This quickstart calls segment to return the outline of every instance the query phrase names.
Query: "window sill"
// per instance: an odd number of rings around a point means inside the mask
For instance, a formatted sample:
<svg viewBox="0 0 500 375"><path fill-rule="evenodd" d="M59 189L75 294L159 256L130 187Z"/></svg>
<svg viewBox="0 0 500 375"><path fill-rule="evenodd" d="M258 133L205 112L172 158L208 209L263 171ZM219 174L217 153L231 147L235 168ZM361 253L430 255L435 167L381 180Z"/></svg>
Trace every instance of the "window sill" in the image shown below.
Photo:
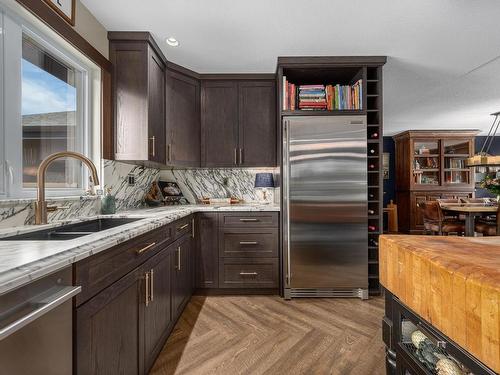
<svg viewBox="0 0 500 375"><path fill-rule="evenodd" d="M37 198L8 198L4 199L0 199L0 207L4 206L8 206L28 204L36 202ZM46 200L47 202L54 201L68 201L91 200L96 200L100 198L97 194L92 196L78 196L56 197L47 197Z"/></svg>

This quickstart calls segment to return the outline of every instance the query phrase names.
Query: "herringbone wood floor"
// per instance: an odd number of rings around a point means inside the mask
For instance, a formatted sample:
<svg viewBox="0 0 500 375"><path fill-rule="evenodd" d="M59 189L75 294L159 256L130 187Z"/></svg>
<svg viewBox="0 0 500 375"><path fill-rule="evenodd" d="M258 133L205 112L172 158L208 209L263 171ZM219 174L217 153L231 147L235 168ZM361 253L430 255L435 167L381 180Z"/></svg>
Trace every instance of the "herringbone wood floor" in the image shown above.
<svg viewBox="0 0 500 375"><path fill-rule="evenodd" d="M219 375L250 374L290 375L295 374L356 374L367 375L385 374L384 347L381 337L381 321L383 314L383 298L376 298L365 301L353 299L298 299L287 301L275 296L194 296L183 313L151 371L152 375L189 374L215 374Z"/></svg>

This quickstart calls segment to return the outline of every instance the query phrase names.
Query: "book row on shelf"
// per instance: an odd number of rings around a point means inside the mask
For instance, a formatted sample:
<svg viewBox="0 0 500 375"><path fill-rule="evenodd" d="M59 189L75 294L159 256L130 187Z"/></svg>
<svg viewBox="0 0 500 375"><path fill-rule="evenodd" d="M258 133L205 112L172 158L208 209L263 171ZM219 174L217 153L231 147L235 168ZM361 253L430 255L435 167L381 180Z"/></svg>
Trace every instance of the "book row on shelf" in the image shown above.
<svg viewBox="0 0 500 375"><path fill-rule="evenodd" d="M296 85L288 81L284 75L283 80L283 110L362 110L363 87L361 78L352 85L330 85L332 84L324 85L319 84L309 85Z"/></svg>

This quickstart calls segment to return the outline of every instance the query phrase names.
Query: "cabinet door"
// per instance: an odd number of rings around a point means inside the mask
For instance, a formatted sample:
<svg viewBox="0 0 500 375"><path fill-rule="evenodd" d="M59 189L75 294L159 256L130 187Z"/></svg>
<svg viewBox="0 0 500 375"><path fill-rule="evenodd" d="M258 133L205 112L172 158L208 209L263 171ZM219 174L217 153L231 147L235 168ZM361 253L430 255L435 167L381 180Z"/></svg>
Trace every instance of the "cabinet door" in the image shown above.
<svg viewBox="0 0 500 375"><path fill-rule="evenodd" d="M276 166L276 90L274 81L250 81L248 82L240 82L238 91L239 101L239 164L243 166L252 167Z"/></svg>
<svg viewBox="0 0 500 375"><path fill-rule="evenodd" d="M149 114L148 119L148 148L149 160L164 164L166 161L166 156L165 145L166 141L165 128L165 68L163 62L149 46L148 51L148 110Z"/></svg>
<svg viewBox="0 0 500 375"><path fill-rule="evenodd" d="M192 291L192 271L191 240L191 236L186 235L184 238L175 243L175 249L173 253L174 258L173 259L172 292L172 312L173 318L175 321L181 313L185 303L190 296Z"/></svg>
<svg viewBox="0 0 500 375"><path fill-rule="evenodd" d="M121 42L111 41L110 46L110 60L114 66L113 77L113 96L114 108L116 160L148 160L148 111L146 107L148 92L147 61L148 46L144 43Z"/></svg>
<svg viewBox="0 0 500 375"><path fill-rule="evenodd" d="M146 281L149 282L148 291L148 295L144 298L148 298L147 306L144 309L144 345L145 365L146 373L151 367L158 354L161 350L170 330L172 322L171 309L171 266L173 246L166 248L152 258L141 267L143 274L147 276Z"/></svg>
<svg viewBox="0 0 500 375"><path fill-rule="evenodd" d="M413 214L411 215L412 221L411 225L410 230L423 230L424 228L423 217L420 207L419 209L419 204L424 203L427 199L426 195L416 194L412 194L411 211L412 209Z"/></svg>
<svg viewBox="0 0 500 375"><path fill-rule="evenodd" d="M139 272L133 271L122 278L76 309L76 334L75 338L76 354L76 373L81 375L94 374L143 374L143 356L141 351L143 330L142 326L145 295L143 291L144 282Z"/></svg>
<svg viewBox="0 0 500 375"><path fill-rule="evenodd" d="M167 94L166 98L167 116L166 124L167 128L167 164L175 166L200 167L200 148L200 139L201 135L200 124L200 102L199 97L200 89L200 85L199 81L176 72L167 70L166 79L166 84Z"/></svg>
<svg viewBox="0 0 500 375"><path fill-rule="evenodd" d="M238 161L237 151L238 147L238 94L237 83L233 81L204 81L202 84L201 120L202 154L202 166L209 167L231 167L237 165Z"/></svg>
<svg viewBox="0 0 500 375"><path fill-rule="evenodd" d="M218 288L218 213L200 213L196 215L195 253L195 276L197 288Z"/></svg>

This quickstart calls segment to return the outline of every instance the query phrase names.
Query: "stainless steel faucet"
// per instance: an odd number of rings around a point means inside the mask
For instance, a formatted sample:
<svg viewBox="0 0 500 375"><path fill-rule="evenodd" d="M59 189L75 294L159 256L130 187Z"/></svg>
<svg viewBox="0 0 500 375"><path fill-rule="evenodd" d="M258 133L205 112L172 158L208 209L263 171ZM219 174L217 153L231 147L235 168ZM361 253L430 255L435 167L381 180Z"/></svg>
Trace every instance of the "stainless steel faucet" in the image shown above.
<svg viewBox="0 0 500 375"><path fill-rule="evenodd" d="M47 224L47 213L49 210L45 198L45 177L47 169L53 161L62 158L73 158L78 160L87 165L91 173L91 180L94 185L99 185L99 180L96 167L90 159L79 153L71 151L61 151L47 156L40 164L37 171L37 201L35 207L35 224ZM51 211L58 208L50 208Z"/></svg>

